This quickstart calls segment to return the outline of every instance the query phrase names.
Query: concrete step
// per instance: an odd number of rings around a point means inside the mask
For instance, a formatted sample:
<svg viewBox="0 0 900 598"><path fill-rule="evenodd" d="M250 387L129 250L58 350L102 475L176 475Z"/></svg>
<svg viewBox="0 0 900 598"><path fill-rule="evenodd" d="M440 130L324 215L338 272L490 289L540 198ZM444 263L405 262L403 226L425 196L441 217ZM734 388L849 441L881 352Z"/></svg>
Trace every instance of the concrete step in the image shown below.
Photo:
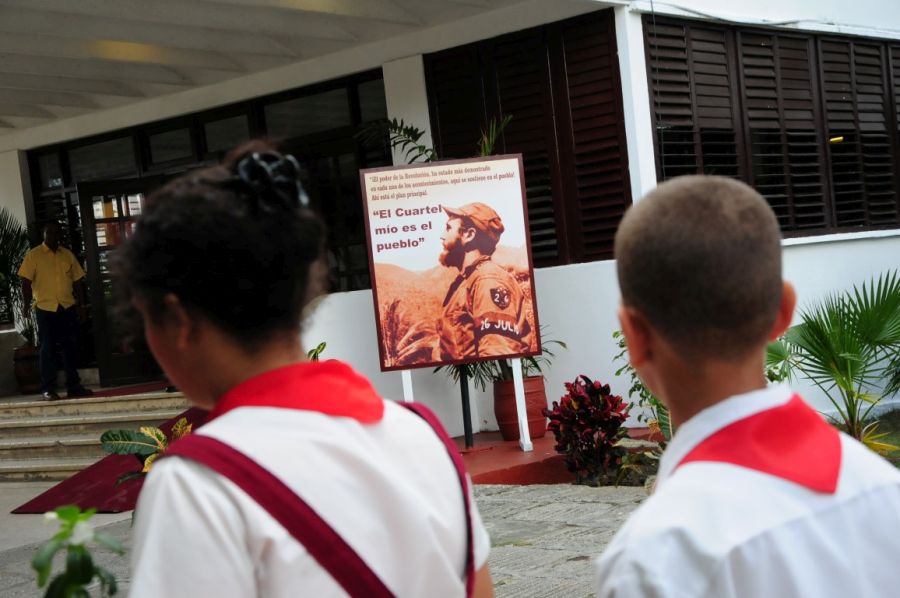
<svg viewBox="0 0 900 598"><path fill-rule="evenodd" d="M50 436L14 438L0 438L0 462L23 459L80 458L101 458L107 454L102 448L99 435L85 435L81 436L70 436L54 438Z"/></svg>
<svg viewBox="0 0 900 598"><path fill-rule="evenodd" d="M182 393L154 392L150 393L113 397L96 397L72 399L64 399L57 401L10 399L0 400L0 422L15 420L41 418L53 416L149 412L178 409L182 411L188 409L188 403Z"/></svg>
<svg viewBox="0 0 900 598"><path fill-rule="evenodd" d="M135 429L147 425L157 426L181 413L184 409L177 408L131 413L111 413L80 415L60 415L0 420L0 437L6 440L13 439L43 437L52 439L75 436L98 438L107 429Z"/></svg>
<svg viewBox="0 0 900 598"><path fill-rule="evenodd" d="M53 481L64 480L96 462L97 458L81 458L47 459L21 459L0 461L0 481Z"/></svg>

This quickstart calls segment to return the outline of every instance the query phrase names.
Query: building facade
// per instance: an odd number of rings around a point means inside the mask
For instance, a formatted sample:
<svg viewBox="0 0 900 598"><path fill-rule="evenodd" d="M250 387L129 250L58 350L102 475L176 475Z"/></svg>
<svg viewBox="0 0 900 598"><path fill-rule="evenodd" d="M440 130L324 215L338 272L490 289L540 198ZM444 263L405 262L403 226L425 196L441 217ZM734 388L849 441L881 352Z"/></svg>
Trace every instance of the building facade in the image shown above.
<svg viewBox="0 0 900 598"><path fill-rule="evenodd" d="M624 210L662 180L688 173L720 174L746 180L768 198L784 231L786 277L797 285L802 304L900 266L900 18L890 0L861 0L855 3L751 0L726 9L711 0L597 2L584 0L466 1L467 14L435 24L410 25L379 39L240 76L32 126L17 126L0 137L0 203L29 223L54 218L66 221L71 244L87 262L92 291L94 356L113 381L139 375L117 349L114 325L105 317L104 297L115 289L105 275L105 254L126 234L135 210L128 201L177 173L216 160L226 148L243 139L263 135L279 139L306 164L312 199L329 223L333 294L325 299L307 323L306 344L329 343L325 356L344 359L372 378L385 397L402 397L400 374L380 373L357 176L357 169L391 163L385 144L367 142L357 133L369 123L390 116L425 129L424 140L443 158L471 157L481 129L493 118L513 115L498 152L523 153L538 306L547 336L568 343L546 375L549 398L563 394L563 383L581 374L611 382L616 392L625 393L626 381L614 379L617 292L612 251L613 234ZM413 395L435 409L453 434L462 432L458 389L439 373L413 371ZM474 429L496 429L489 393L474 392ZM824 410L828 402L814 395L814 402Z"/></svg>

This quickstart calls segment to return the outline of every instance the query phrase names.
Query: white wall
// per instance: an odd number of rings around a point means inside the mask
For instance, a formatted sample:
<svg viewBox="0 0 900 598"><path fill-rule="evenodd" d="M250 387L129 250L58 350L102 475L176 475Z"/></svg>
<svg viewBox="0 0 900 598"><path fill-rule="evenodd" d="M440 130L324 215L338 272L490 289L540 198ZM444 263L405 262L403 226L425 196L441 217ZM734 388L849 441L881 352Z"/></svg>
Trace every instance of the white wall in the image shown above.
<svg viewBox="0 0 900 598"><path fill-rule="evenodd" d="M858 286L887 271L900 269L900 230L883 236L865 235L833 241L824 238L814 243L805 243L799 240L789 240L784 255L784 277L795 285L798 291L798 311L825 297L827 294L851 289L854 285ZM793 386L818 409L832 413L833 408L824 394L810 383L796 380ZM890 400L885 405L900 402L899 397ZM794 323L799 321L796 313Z"/></svg>
<svg viewBox="0 0 900 598"><path fill-rule="evenodd" d="M25 197L30 187L25 152L11 150L13 151L0 152L0 205L8 210L24 224L26 222Z"/></svg>
<svg viewBox="0 0 900 598"><path fill-rule="evenodd" d="M649 13L654 10L658 14L669 14L695 18L710 18L741 23L889 38L900 39L900 11L896 0L855 0L851 2L844 0L744 0L737 2L726 3L719 0L661 0L635 0L629 4L632 10Z"/></svg>
<svg viewBox="0 0 900 598"><path fill-rule="evenodd" d="M540 320L548 338L563 340L569 348L559 352L552 368L546 372L548 401L557 400L564 392L563 384L581 374L610 383L615 394L625 394L629 381L612 376L618 365L612 361L617 350L611 333L618 328L616 317L619 295L613 260L535 270L535 282ZM843 290L862 283L887 270L900 268L900 232L886 236L863 235L839 240L787 241L784 254L785 278L796 286L801 307L822 297L827 293ZM380 393L387 397L399 400L402 396L400 373L380 373L371 292L361 291L329 296L318 308L308 322L304 337L307 346L314 346L324 339L328 344L325 357L345 360L371 379ZM414 397L435 410L452 435L462 435L462 426L459 391L443 374L435 374L428 368L413 371ZM473 389L472 400L480 416L473 424L476 430L496 429L491 395ZM818 409L829 412L832 408L823 394L807 384L799 383L793 386Z"/></svg>

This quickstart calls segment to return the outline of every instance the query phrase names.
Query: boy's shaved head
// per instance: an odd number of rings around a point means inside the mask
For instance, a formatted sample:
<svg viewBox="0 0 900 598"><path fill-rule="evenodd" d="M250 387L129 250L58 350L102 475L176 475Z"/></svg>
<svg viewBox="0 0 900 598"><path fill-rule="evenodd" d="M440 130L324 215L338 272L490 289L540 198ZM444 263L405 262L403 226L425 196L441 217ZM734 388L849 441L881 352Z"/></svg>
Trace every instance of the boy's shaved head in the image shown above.
<svg viewBox="0 0 900 598"><path fill-rule="evenodd" d="M615 245L618 277L624 305L638 310L655 330L689 359L738 360L764 344L773 325L780 305L782 286L780 230L775 216L763 197L746 184L725 177L685 176L663 183L628 210L617 231Z"/></svg>

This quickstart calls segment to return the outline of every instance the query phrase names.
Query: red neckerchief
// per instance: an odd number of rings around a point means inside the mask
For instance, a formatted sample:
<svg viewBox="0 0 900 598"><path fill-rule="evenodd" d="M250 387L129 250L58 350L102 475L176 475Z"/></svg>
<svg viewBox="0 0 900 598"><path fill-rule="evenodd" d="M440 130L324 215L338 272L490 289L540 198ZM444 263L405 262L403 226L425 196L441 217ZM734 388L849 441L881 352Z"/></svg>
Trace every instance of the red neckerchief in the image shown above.
<svg viewBox="0 0 900 598"><path fill-rule="evenodd" d="M842 452L839 433L795 394L786 404L766 410L735 422L717 431L691 450L675 469L691 462L705 461L728 463L748 468L796 483L817 492L832 494L836 491L840 472Z"/></svg>
<svg viewBox="0 0 900 598"><path fill-rule="evenodd" d="M208 421L239 407L271 407L315 411L331 416L351 418L365 424L377 423L383 418L384 402L367 379L356 372L347 364L334 360L321 362L305 362L274 369L244 381L223 395L209 415Z"/></svg>

